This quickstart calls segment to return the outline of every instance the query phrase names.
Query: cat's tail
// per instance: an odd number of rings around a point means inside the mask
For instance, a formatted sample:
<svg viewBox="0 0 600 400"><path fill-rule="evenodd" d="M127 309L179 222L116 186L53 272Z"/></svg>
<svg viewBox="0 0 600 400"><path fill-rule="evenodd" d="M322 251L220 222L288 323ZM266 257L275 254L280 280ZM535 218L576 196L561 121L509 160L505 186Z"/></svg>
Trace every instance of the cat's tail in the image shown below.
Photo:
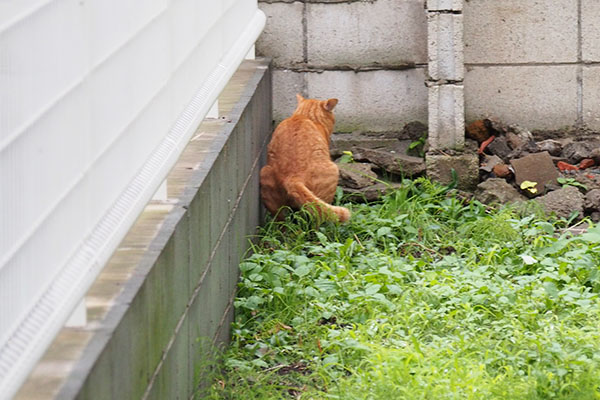
<svg viewBox="0 0 600 400"><path fill-rule="evenodd" d="M294 202L296 206L301 207L305 205L314 205L314 210L320 218L334 221L345 222L349 219L351 214L350 210L344 207L333 206L320 199L311 191L307 188L305 184L298 180L291 180L283 183L288 195Z"/></svg>

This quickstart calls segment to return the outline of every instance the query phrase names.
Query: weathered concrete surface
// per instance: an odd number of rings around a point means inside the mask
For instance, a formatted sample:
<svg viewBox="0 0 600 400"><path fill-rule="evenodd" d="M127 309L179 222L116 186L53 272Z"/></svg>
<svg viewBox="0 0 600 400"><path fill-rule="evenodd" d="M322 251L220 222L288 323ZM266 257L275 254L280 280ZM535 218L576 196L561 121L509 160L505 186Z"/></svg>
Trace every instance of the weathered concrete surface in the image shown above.
<svg viewBox="0 0 600 400"><path fill-rule="evenodd" d="M388 70L368 71L356 73L352 71L325 71L321 73L307 73L307 96L324 99L333 97L338 98L339 102L335 109L336 121L335 130L339 132L366 131L374 132L395 130L400 131L408 121L427 121L426 101L427 97L427 89L423 84L425 77L423 69L411 69L409 70Z"/></svg>
<svg viewBox="0 0 600 400"><path fill-rule="evenodd" d="M232 304L238 276L237 266L248 245L246 235L252 234L259 223L262 210L259 200L259 172L269 134L272 130L270 73L266 61L245 61L219 98L223 119L207 120L201 125L168 178L168 200L150 202L86 296L89 323L83 328L63 328L15 399L136 399L145 396L149 399L189 398L202 382L202 371L215 365L214 349L227 341L233 314Z"/></svg>
<svg viewBox="0 0 600 400"><path fill-rule="evenodd" d="M496 66L484 67L478 66L468 67L465 77L465 112L467 121L473 121L490 116L494 116L509 125L517 124L529 130L538 129L559 129L572 126L577 122L578 116L577 106L578 102L577 66Z"/></svg>
<svg viewBox="0 0 600 400"><path fill-rule="evenodd" d="M534 1L512 0L493 1L485 0L471 0L464 3L465 33L465 63L535 63L570 62L577 61L578 26L577 0L540 0Z"/></svg>
<svg viewBox="0 0 600 400"><path fill-rule="evenodd" d="M582 0L581 6L582 8L581 13L582 21L581 21L582 56L583 60L589 62L600 62L600 2L596 0Z"/></svg>
<svg viewBox="0 0 600 400"><path fill-rule="evenodd" d="M452 182L452 169L455 170L458 176L457 188L463 190L474 190L479 182L479 159L476 152L467 152L455 155L439 154L434 154L428 153L426 156L427 176L433 180L444 184L448 184Z"/></svg>
<svg viewBox="0 0 600 400"><path fill-rule="evenodd" d="M463 96L464 88L462 84L451 84L447 85L434 85L429 88L429 113L428 117L429 125L429 143L432 149L444 149L461 148L464 144L465 139L464 98Z"/></svg>
<svg viewBox="0 0 600 400"><path fill-rule="evenodd" d="M306 95L306 73L293 71L288 69L273 69L273 118L277 123L290 116L291 116L297 105L296 93L300 93Z"/></svg>
<svg viewBox="0 0 600 400"><path fill-rule="evenodd" d="M304 49L303 30L304 6L301 2L287 3L267 3L261 2L260 7L267 17L265 28L256 43L256 49L257 55L267 55L272 58L274 66L289 66L304 63Z"/></svg>
<svg viewBox="0 0 600 400"><path fill-rule="evenodd" d="M428 67L429 79L436 81L440 80L457 81L461 81L464 79L463 40L463 18L462 14L447 13L434 13L428 12Z"/></svg>
<svg viewBox="0 0 600 400"><path fill-rule="evenodd" d="M463 0L427 0L426 6L428 10L433 11L463 11Z"/></svg>
<svg viewBox="0 0 600 400"><path fill-rule="evenodd" d="M596 130L600 130L600 65L594 65L596 66L583 67L583 122L590 128ZM597 26L600 27L600 22Z"/></svg>
<svg viewBox="0 0 600 400"><path fill-rule="evenodd" d="M406 0L378 0L374 2L341 3L336 5L313 3L307 4L307 60L309 64L318 66L347 65L400 65L426 62L427 57L426 48L422 45L427 40L426 19L422 1Z"/></svg>

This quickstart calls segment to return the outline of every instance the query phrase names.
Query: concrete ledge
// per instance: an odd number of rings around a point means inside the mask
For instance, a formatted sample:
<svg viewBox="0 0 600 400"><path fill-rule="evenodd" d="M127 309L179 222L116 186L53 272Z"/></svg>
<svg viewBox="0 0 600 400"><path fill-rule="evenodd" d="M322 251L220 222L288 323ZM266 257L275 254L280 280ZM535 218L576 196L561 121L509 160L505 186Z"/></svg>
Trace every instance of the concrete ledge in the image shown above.
<svg viewBox="0 0 600 400"><path fill-rule="evenodd" d="M271 107L271 78L267 61L244 61L219 99L220 118L203 121L168 178L168 200L163 202L155 201L148 205L86 296L89 322L85 327L63 329L18 394L15 399L168 399L187 398L198 390L205 372L215 366L214 349L229 339L229 324L234 316L232 304L238 277L238 264L249 244L247 236L254 233L261 217L258 176L268 138L272 130Z"/></svg>

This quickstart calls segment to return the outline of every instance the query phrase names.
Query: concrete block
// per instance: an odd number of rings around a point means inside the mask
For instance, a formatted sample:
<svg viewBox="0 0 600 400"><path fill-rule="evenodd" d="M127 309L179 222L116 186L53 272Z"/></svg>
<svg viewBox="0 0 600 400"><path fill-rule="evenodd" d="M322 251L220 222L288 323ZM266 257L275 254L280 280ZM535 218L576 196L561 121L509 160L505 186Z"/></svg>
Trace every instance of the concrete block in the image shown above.
<svg viewBox="0 0 600 400"><path fill-rule="evenodd" d="M577 0L538 0L534 1L512 0L493 1L485 0L471 0L464 3L465 61L469 63L482 63L577 62L578 26Z"/></svg>
<svg viewBox="0 0 600 400"><path fill-rule="evenodd" d="M276 124L291 116L297 105L296 96L297 93L305 93L305 77L306 73L300 72L296 72L289 70L273 70L273 118Z"/></svg>
<svg viewBox="0 0 600 400"><path fill-rule="evenodd" d="M265 27L262 33L256 43L256 51L257 55L271 57L275 66L287 66L304 63L303 25L303 11L304 5L298 1L293 3L259 3L259 7L266 15L267 19Z"/></svg>
<svg viewBox="0 0 600 400"><path fill-rule="evenodd" d="M464 77L463 56L463 16L459 14L431 13L427 17L428 33L428 69L429 79L434 80L442 80L462 81Z"/></svg>
<svg viewBox="0 0 600 400"><path fill-rule="evenodd" d="M584 61L595 62L600 62L600 2L596 0L582 0L582 56Z"/></svg>
<svg viewBox="0 0 600 400"><path fill-rule="evenodd" d="M429 128L428 139L431 150L441 149L460 148L464 146L465 135L464 114L464 89L463 85L454 84L450 85L434 85L429 88Z"/></svg>
<svg viewBox="0 0 600 400"><path fill-rule="evenodd" d="M463 190L474 190L479 182L479 158L477 152L467 152L454 156L443 154L426 154L427 176L433 180L444 184L448 184L452 182L452 168L456 171L458 178L457 188Z"/></svg>
<svg viewBox="0 0 600 400"><path fill-rule="evenodd" d="M147 398L159 400L166 399L183 399L188 398L193 389L191 381L192 377L192 372L189 367L189 360L191 356L188 350L189 348L189 321L185 319L180 328L180 333L176 336L172 346L170 348L154 382Z"/></svg>
<svg viewBox="0 0 600 400"><path fill-rule="evenodd" d="M600 66L591 66L583 68L583 122L590 128L596 130L600 130Z"/></svg>
<svg viewBox="0 0 600 400"><path fill-rule="evenodd" d="M412 121L426 122L427 118L427 89L424 84L425 74L422 68L405 70L382 70L356 73L351 71L326 71L322 73L307 73L308 91L309 97L325 99L330 98L338 98L339 102L335 109L336 121L335 130L339 132L366 131L401 131L405 124Z"/></svg>
<svg viewBox="0 0 600 400"><path fill-rule="evenodd" d="M427 55L426 42L426 14L422 0L379 0L374 2L356 2L335 4L307 4L307 43L308 63L316 65L359 65L424 63Z"/></svg>
<svg viewBox="0 0 600 400"><path fill-rule="evenodd" d="M577 66L527 66L495 67L476 67L468 68L465 77L465 108L466 118L468 122L487 117L493 116L508 124L517 124L529 130L544 129L557 129L574 125L577 120Z"/></svg>
<svg viewBox="0 0 600 400"><path fill-rule="evenodd" d="M463 0L427 0L427 11L462 11L463 7Z"/></svg>

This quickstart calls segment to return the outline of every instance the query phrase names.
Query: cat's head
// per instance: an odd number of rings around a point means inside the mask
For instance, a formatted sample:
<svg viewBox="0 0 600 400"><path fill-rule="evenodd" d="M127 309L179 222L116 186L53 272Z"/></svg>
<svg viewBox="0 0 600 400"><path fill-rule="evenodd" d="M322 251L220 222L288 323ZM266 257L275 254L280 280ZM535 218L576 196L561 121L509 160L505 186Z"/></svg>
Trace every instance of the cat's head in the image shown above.
<svg viewBox="0 0 600 400"><path fill-rule="evenodd" d="M327 100L307 99L300 94L296 94L298 104L294 114L298 114L303 115L324 125L331 131L335 122L333 111L339 100L335 98L331 98Z"/></svg>

